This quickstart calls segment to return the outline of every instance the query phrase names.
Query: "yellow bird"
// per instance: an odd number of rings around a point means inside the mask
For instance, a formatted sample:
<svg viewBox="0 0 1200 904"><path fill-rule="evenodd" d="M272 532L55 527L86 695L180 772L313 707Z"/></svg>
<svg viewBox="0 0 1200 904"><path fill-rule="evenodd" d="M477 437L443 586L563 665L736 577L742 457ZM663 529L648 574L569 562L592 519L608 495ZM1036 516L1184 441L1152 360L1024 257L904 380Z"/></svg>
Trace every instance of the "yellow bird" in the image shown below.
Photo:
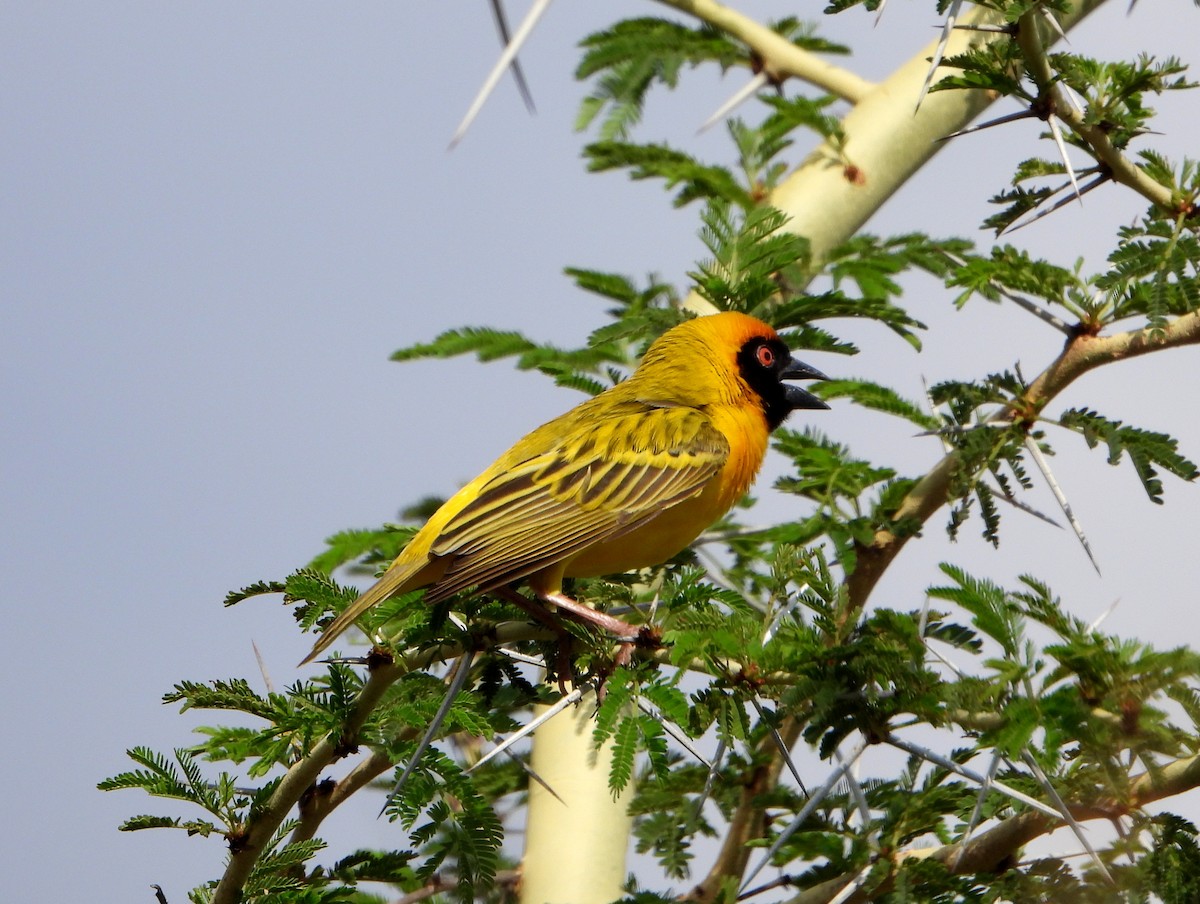
<svg viewBox="0 0 1200 904"><path fill-rule="evenodd" d="M489 592L532 606L509 586L524 579L540 602L563 609L621 636L637 633L630 625L568 598L561 592L564 577L597 577L659 564L684 549L746 493L762 464L770 434L795 408L823 409L829 406L805 390L781 381L829 378L795 359L775 331L761 320L730 311L689 320L670 329L652 344L631 377L529 433L439 508L374 585L332 621L302 664L312 661L369 608L394 595L425 587L427 602L437 603L460 591Z"/></svg>

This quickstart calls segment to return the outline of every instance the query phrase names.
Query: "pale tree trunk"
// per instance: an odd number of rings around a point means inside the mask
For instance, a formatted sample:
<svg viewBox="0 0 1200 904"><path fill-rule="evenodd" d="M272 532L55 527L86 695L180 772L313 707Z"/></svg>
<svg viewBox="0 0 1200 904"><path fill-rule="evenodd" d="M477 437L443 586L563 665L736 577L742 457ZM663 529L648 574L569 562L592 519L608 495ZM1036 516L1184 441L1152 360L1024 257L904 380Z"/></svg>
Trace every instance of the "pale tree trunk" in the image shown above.
<svg viewBox="0 0 1200 904"><path fill-rule="evenodd" d="M626 877L626 857L632 824L627 808L633 792L632 785L615 798L608 786L611 757L609 744L593 751L595 695L589 691L578 705L556 716L536 731L530 768L553 789L559 800L534 780L530 784L526 845L520 891L520 904L607 904L622 897L622 886Z"/></svg>

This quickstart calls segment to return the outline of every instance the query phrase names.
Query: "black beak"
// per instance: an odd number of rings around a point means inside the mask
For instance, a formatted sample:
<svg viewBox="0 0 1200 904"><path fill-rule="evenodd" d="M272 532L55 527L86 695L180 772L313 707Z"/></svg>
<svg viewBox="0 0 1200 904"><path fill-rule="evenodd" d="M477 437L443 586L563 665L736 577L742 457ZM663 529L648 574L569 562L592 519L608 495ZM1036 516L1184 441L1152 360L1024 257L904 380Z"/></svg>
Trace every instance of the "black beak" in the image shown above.
<svg viewBox="0 0 1200 904"><path fill-rule="evenodd" d="M811 393L797 386L787 385L785 389L785 401L791 409L828 409L829 407L824 401ZM813 379L818 380L829 380L827 376L819 370L790 357L784 368L779 374L781 380Z"/></svg>

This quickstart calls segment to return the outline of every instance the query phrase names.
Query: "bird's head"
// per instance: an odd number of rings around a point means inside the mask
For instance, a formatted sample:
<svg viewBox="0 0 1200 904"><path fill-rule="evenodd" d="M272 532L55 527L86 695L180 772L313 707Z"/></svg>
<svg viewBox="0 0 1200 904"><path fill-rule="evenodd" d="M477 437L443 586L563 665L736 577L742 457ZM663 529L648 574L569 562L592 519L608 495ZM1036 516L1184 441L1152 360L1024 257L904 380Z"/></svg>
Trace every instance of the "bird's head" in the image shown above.
<svg viewBox="0 0 1200 904"><path fill-rule="evenodd" d="M794 409L828 409L828 405L812 393L784 381L810 379L829 379L818 370L794 358L786 344L768 324L739 312L723 312L686 321L663 334L649 349L638 372L671 389L680 403L699 406L716 402L752 401L760 403L770 429L775 430Z"/></svg>

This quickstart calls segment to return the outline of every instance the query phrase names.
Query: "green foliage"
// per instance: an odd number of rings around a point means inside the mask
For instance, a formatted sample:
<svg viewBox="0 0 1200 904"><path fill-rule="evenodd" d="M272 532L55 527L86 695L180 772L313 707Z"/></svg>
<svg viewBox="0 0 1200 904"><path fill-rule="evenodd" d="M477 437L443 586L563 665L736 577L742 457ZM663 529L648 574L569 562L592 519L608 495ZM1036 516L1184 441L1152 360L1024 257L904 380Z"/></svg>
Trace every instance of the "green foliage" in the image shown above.
<svg viewBox="0 0 1200 904"><path fill-rule="evenodd" d="M575 74L580 80L597 77L592 93L583 101L576 123L578 130L586 129L603 114L599 129L601 139L619 141L628 138L632 129L642 118L647 93L655 83L674 88L683 68L714 62L723 72L736 65L753 65L753 61L742 47L718 30L707 25L691 28L676 22L655 18L637 18L620 21L611 28L594 33L580 43L585 52ZM812 27L788 17L769 27L799 47L815 52L846 53L846 48L815 36Z"/></svg>
<svg viewBox="0 0 1200 904"><path fill-rule="evenodd" d="M1115 466L1124 454L1128 456L1149 498L1155 503L1162 504L1163 487L1156 466L1185 480L1194 481L1200 474L1196 465L1178 452L1178 442L1165 434L1123 425L1121 421L1109 420L1088 409L1069 409L1060 416L1059 424L1082 434L1090 447L1095 448L1101 441L1107 445L1109 452L1108 461Z"/></svg>
<svg viewBox="0 0 1200 904"><path fill-rule="evenodd" d="M732 174L725 168L701 164L689 155L664 145L642 145L611 141L591 144L583 150L590 172L601 172L623 168L629 169L631 179L663 178L667 188L681 187L674 200L674 207L682 207L697 199L711 200L718 199L747 208L754 206L749 193L736 182Z"/></svg>

